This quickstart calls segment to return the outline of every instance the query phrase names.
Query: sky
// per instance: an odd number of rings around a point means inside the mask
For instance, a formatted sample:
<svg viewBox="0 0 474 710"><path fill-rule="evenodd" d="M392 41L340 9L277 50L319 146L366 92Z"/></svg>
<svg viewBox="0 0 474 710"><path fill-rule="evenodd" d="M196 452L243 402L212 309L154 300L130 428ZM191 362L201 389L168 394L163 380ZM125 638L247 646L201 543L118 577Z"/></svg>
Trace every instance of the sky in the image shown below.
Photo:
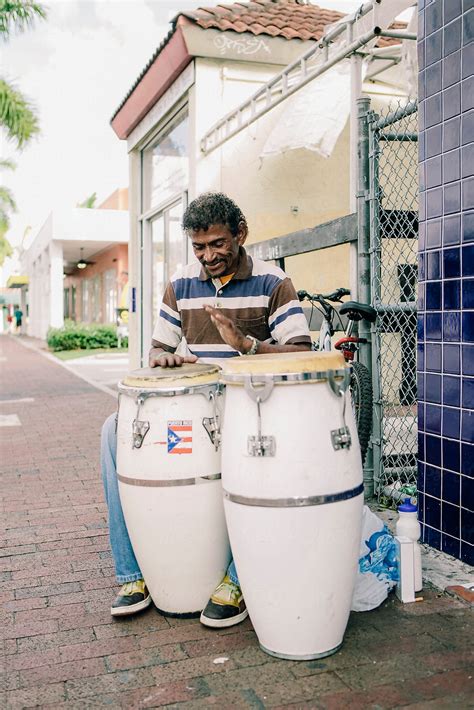
<svg viewBox="0 0 474 710"><path fill-rule="evenodd" d="M2 47L2 74L14 83L35 106L39 117L41 133L20 153L0 134L1 156L15 160L16 171L5 171L0 176L0 184L11 188L19 210L13 215L7 237L13 246L19 245L25 232L29 227L28 245L51 211L58 208L73 207L96 191L98 204L119 187L128 187L128 162L125 141L120 141L110 126L110 118L170 28L169 21L180 10L220 4L215 0L48 0L48 20L36 22L34 28L10 37L8 43ZM320 0L319 4L324 7L349 12L358 8L362 0Z"/></svg>

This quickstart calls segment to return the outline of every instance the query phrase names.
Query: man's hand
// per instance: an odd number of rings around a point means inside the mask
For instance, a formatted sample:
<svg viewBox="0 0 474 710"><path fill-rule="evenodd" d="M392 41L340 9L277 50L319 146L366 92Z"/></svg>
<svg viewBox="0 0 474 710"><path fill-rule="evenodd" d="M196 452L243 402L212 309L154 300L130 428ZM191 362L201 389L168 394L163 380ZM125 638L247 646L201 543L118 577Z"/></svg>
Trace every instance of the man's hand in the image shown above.
<svg viewBox="0 0 474 710"><path fill-rule="evenodd" d="M160 348L151 348L149 355L149 367L152 368L160 366L164 368L168 367L172 368L177 367L181 367L183 363L193 363L198 360L197 356L192 355L186 356L182 356L169 352L165 351Z"/></svg>
<svg viewBox="0 0 474 710"><path fill-rule="evenodd" d="M225 343L240 352L245 352L250 348L252 344L230 318L221 313L218 309L208 305L204 305L203 307L210 316L211 320L218 330L220 335Z"/></svg>

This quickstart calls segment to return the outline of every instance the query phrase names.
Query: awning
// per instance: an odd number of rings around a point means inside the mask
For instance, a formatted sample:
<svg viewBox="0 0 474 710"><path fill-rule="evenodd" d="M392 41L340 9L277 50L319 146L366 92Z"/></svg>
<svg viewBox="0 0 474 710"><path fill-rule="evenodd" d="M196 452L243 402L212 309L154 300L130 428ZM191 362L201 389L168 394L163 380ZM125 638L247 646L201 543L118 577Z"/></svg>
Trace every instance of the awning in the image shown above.
<svg viewBox="0 0 474 710"><path fill-rule="evenodd" d="M17 275L11 275L8 279L6 284L7 288L21 288L29 284L29 279L27 275L21 275L15 274Z"/></svg>

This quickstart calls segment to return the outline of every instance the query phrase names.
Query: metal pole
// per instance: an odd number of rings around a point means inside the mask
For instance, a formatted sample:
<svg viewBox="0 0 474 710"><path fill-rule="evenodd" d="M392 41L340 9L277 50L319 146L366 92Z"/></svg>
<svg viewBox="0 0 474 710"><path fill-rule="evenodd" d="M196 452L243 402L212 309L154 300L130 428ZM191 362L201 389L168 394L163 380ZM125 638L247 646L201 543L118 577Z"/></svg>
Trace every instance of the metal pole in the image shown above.
<svg viewBox="0 0 474 710"><path fill-rule="evenodd" d="M363 303L370 304L371 298L370 258L370 247L369 158L369 145L368 114L370 107L370 100L364 96L357 100L358 136L358 179L357 202L358 230L358 300ZM372 373L371 331L368 321L361 320L359 324L359 337L367 339L367 345L362 345L359 354L360 361ZM374 488L373 453L369 445L364 466L364 480L365 498L373 498Z"/></svg>
<svg viewBox="0 0 474 710"><path fill-rule="evenodd" d="M372 305L378 309L381 302L381 241L380 218L380 195L379 172L380 132L376 127L378 118L372 111L369 116L369 153L370 157L369 166L370 200L370 239L372 295ZM383 422L384 410L382 396L381 341L380 326L377 332L377 321L372 326L372 380L373 400L372 447L372 453L374 477L374 492L378 495L382 474ZM382 317L379 310L378 320Z"/></svg>
<svg viewBox="0 0 474 710"><path fill-rule="evenodd" d="M362 58L359 54L353 53L350 58L350 88L351 92L350 109L350 182L349 186L350 194L350 212L355 213L357 209L358 162L357 155L358 133L358 109L357 100L361 97L362 89ZM351 297L354 301L358 299L358 279L357 275L358 269L358 256L357 243L351 243L349 257L349 285L351 293Z"/></svg>

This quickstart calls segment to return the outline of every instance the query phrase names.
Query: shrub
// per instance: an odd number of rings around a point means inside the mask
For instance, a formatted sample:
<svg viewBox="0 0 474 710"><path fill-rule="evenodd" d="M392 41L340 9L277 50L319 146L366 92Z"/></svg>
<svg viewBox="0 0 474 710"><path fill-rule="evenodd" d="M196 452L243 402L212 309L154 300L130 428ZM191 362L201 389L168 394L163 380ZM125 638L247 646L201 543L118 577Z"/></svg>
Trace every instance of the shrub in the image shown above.
<svg viewBox="0 0 474 710"><path fill-rule="evenodd" d="M109 348L117 347L117 329L115 325L73 323L69 322L62 328L49 328L47 335L47 344L52 351L82 349ZM126 347L126 342L122 341L124 346Z"/></svg>

